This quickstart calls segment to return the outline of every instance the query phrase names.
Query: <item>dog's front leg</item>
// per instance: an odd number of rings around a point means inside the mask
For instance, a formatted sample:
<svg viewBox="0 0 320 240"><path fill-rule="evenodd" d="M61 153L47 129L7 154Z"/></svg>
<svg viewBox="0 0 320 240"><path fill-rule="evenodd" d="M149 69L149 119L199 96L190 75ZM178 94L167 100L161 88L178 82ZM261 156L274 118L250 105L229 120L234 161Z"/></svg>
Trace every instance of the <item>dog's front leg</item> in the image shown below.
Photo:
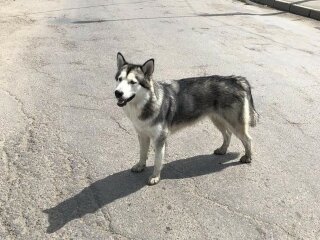
<svg viewBox="0 0 320 240"><path fill-rule="evenodd" d="M165 153L165 143L166 139L162 137L159 138L154 141L155 151L155 158L154 169L153 173L150 177L148 183L149 185L153 185L158 183L160 180L160 175L162 167L162 161L164 157Z"/></svg>
<svg viewBox="0 0 320 240"><path fill-rule="evenodd" d="M143 171L146 165L146 161L148 157L148 153L150 144L150 139L148 136L140 134L138 134L139 143L140 147L140 161L132 167L131 171L135 172L139 172Z"/></svg>

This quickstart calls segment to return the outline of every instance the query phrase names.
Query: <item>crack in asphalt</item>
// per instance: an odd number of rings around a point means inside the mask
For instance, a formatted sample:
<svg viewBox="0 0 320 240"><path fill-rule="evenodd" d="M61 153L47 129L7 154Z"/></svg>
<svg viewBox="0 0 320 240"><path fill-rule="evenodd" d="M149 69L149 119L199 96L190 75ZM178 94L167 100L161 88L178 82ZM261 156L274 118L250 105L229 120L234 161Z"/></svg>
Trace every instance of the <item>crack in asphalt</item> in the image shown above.
<svg viewBox="0 0 320 240"><path fill-rule="evenodd" d="M69 8L57 9L46 11L33 12L29 13L24 13L20 15L9 15L4 17L25 17L29 15L35 15L39 14L56 12L67 11L77 10L82 9L99 8L99 7L104 8L110 6L126 5L143 3L154 2L152 1L139 1L135 2L131 2L115 3L105 4L88 6L78 7ZM1 16L0 20L2 18Z"/></svg>
<svg viewBox="0 0 320 240"><path fill-rule="evenodd" d="M83 178L87 179L87 183L91 178L90 175L88 172L88 166L90 165L89 160L82 156L83 154L78 153L72 146L64 141L62 141L61 137L60 137L58 132L54 133L54 134L57 139L59 147L58 145L58 147L65 155L69 155L69 157L67 158L69 165L72 170L74 170L73 164L71 163L70 158L70 157L73 159L80 159L81 161L81 162L85 163L85 166L84 166L86 170L85 177ZM74 150L69 150L72 149Z"/></svg>
<svg viewBox="0 0 320 240"><path fill-rule="evenodd" d="M12 187L17 179L18 179L17 169L14 164L11 164L9 163L11 162L10 158L11 158L6 146L6 141L5 139L2 143L2 149L1 147L2 155L2 162L5 169L3 170L6 172L2 173L2 174L6 175L5 179L8 185L8 189L6 194L5 197L4 201L1 201L1 207L3 206L7 206L7 204L11 197L12 193ZM1 216L3 214L3 210L1 210L0 213ZM16 169L12 169L13 166Z"/></svg>
<svg viewBox="0 0 320 240"><path fill-rule="evenodd" d="M102 213L105 219L107 219L109 222L109 226L108 224L109 230L110 232L115 235L118 235L125 238L130 239L134 239L134 238L126 236L126 235L115 230L115 229L112 222L113 222L112 219L110 212L106 207L107 214L104 212L102 208L100 210Z"/></svg>
<svg viewBox="0 0 320 240"><path fill-rule="evenodd" d="M21 133L22 136L17 145L19 145L27 152L35 152L36 150L35 144L36 146L35 133L34 128L36 128L36 121L35 117L28 113L25 109L25 105L23 101L17 96L8 90L6 89L1 88L1 90L5 92L17 102L19 107L19 111L23 114L22 115L26 117L27 121L25 128L23 133Z"/></svg>
<svg viewBox="0 0 320 240"><path fill-rule="evenodd" d="M18 166L15 163L19 156L18 152L16 148L18 147L22 147L22 149L28 150L30 145L30 143L34 142L32 139L30 140L28 135L33 127L34 127L35 119L33 116L26 112L25 107L23 101L10 91L6 89L0 87L0 91L1 90L7 94L17 102L18 107L19 111L27 120L27 122L25 128L23 132L19 134L19 137L16 143L14 143L13 150L13 154L11 155L8 150L6 145L6 141L4 141L2 149L2 153L7 164L6 165L8 173L10 177L7 181L9 184L9 191L7 195L7 200L9 200L11 196L12 189L13 183L14 185L15 180L19 179L19 171L24 171L24 169L22 169Z"/></svg>
<svg viewBox="0 0 320 240"><path fill-rule="evenodd" d="M257 226L261 227L261 225L267 225L272 226L276 228L280 229L284 232L291 237L295 239L299 239L296 235L290 232L281 226L276 223L272 223L265 220L259 219L255 217L237 210L230 206L222 203L218 201L205 196L203 196L196 190L195 189L194 194L200 198L207 200L213 203L220 208L223 209L228 212L236 215L240 217L243 217L257 224ZM199 190L198 186L195 183L195 188Z"/></svg>
<svg viewBox="0 0 320 240"><path fill-rule="evenodd" d="M39 70L38 67L32 67L33 70L40 74L45 75L54 81L54 82L59 80L59 79L53 76L51 76L53 75L49 73L44 71Z"/></svg>
<svg viewBox="0 0 320 240"><path fill-rule="evenodd" d="M82 93L78 93L79 96L82 96L87 98L91 98L97 101L103 101L115 99L113 97L111 98L112 97L108 98L104 98L95 96Z"/></svg>
<svg viewBox="0 0 320 240"><path fill-rule="evenodd" d="M97 194L96 195L95 191L99 191L93 187L92 188L88 188L90 189L90 193L93 199L94 203L98 206L103 217L108 224L108 231L114 235L118 235L124 238L129 239L135 239L130 237L129 237L124 234L117 231L116 231L112 225L112 218L110 213L108 209L106 208L107 213L104 212L102 207L104 206L101 204ZM74 159L80 159L86 164L85 168L88 169L89 163L88 159L80 155L80 153L75 152L75 150L72 151L68 149L74 149L67 143L62 141L59 135L58 134L54 135L57 137L58 141L60 144L59 148L65 153L69 155ZM93 181L87 169L87 171L85 175L85 179L87 180L87 184L93 186L92 183ZM70 168L73 169L73 167L70 163ZM62 145L66 145L66 147L64 146L60 146Z"/></svg>
<svg viewBox="0 0 320 240"><path fill-rule="evenodd" d="M60 107L67 108L71 108L80 110L93 111L98 111L105 112L104 110L95 108L90 108L82 106L68 105L64 105Z"/></svg>
<svg viewBox="0 0 320 240"><path fill-rule="evenodd" d="M113 234L116 235L129 239L133 239L134 238L130 238L122 233L116 231L112 224L112 218L109 210L106 206L103 210L103 205L100 201L98 196L99 195L95 193L100 191L99 190L95 188L93 184L92 183L93 181L91 177L87 175L88 185L92 186L89 189L91 194L94 202L98 207L106 223L107 221L108 225L108 231ZM105 212L104 210L105 208Z"/></svg>
<svg viewBox="0 0 320 240"><path fill-rule="evenodd" d="M235 29L240 30L243 32L251 34L259 37L263 39L268 40L281 46L286 50L291 48L292 49L306 53L307 53L313 56L319 53L314 52L311 50L307 50L299 48L297 48L288 44L277 41L269 37L263 35L246 29L241 26L238 25L236 26L229 24L228 24L224 21L223 21L216 19L214 21L224 24L224 27L229 26L227 27L237 28ZM209 20L211 20L210 16L207 16Z"/></svg>
<svg viewBox="0 0 320 240"><path fill-rule="evenodd" d="M5 198L4 204L1 204L0 211L0 219L3 224L3 226L8 236L15 238L17 237L16 228L14 227L14 223L13 223L7 219L7 216L11 214L10 213L8 214L7 208L9 207L10 209L10 199L12 199L12 195L14 191L14 186L20 183L24 169L22 169L17 165L15 163L19 156L18 152L16 151L15 147L16 147L21 143L15 144L14 144L13 148L12 153L8 150L6 142L3 143L2 152L3 156L2 159L6 159L7 176L6 181L8 187L8 191L6 195L6 200Z"/></svg>
<svg viewBox="0 0 320 240"><path fill-rule="evenodd" d="M272 226L281 230L284 232L289 236L295 239L299 239L296 235L290 232L281 226L276 223L272 223L265 220L259 219L254 216L247 214L235 209L232 207L226 204L221 203L221 202L202 195L197 191L201 191L200 190L198 186L194 177L189 178L193 181L194 190L193 191L193 195L205 200L212 202L215 205L229 213L234 214L240 217L243 217L247 219L251 222L253 222L259 227L266 225ZM178 170L175 168L171 166L168 167L172 169L183 176L183 172Z"/></svg>
<svg viewBox="0 0 320 240"><path fill-rule="evenodd" d="M273 106L270 107L277 113L277 115L281 118L287 123L291 126L299 130L304 136L316 141L318 141L318 139L317 138L306 133L301 126L303 124L307 124L305 123L300 123L289 120L285 115L285 114L280 111L280 110Z"/></svg>
<svg viewBox="0 0 320 240"><path fill-rule="evenodd" d="M17 102L19 107L19 111L26 117L28 121L25 129L22 135L19 139L18 143L15 143L12 150L16 159L20 152L30 152L34 153L31 145L35 144L34 127L36 129L35 118L25 111L24 104L22 100L15 95L9 91L2 89L5 92ZM25 169L21 168L12 161L10 159L14 156L11 156L6 148L6 141L4 140L2 145L2 152L3 158L7 164L5 164L7 170L11 178L15 175L14 179L10 181L9 180L6 182L10 183L9 191L6 197L6 203L10 199L11 191L14 189L11 187L19 177L19 172L25 172ZM81 159L81 162L84 162L87 167L89 165L89 161L76 152L70 150L72 147L68 144L62 141L58 133L53 131L53 133L56 137L58 141L58 147L66 157L68 165L69 165L70 169L74 170L74 166L70 160L70 158L75 159ZM115 235L118 235L128 239L128 237L121 233L119 233L113 228L111 216L110 217L106 216L104 212L101 211L104 217L109 223L109 232ZM9 235L14 236L10 233L14 233L10 223L4 222L4 226L6 231ZM93 191L92 196L97 205L100 206L99 201ZM85 179L91 179L89 174L87 170ZM82 107L80 107L77 108L88 110L97 110L95 109L90 109ZM1 211L2 215L5 211ZM73 106L68 106L71 107L78 107ZM57 190L58 188L54 185ZM10 167L9 162L11 162ZM14 167L14 169L11 168Z"/></svg>
<svg viewBox="0 0 320 240"><path fill-rule="evenodd" d="M0 142L1 144L2 158L4 165L3 165L5 169L4 168L5 172L4 174L8 173L9 172L8 159L8 153L6 147L5 148L6 143L6 139L4 139L4 140Z"/></svg>
<svg viewBox="0 0 320 240"><path fill-rule="evenodd" d="M15 100L18 104L20 112L28 119L29 122L30 120L29 124L35 121L35 118L25 111L25 107L23 101L20 99L10 91L6 89L2 88L0 90L1 90L6 93Z"/></svg>
<svg viewBox="0 0 320 240"><path fill-rule="evenodd" d="M111 116L110 115L110 119L117 123L118 127L127 133L127 134L132 135L126 128L122 126L120 122L115 118Z"/></svg>

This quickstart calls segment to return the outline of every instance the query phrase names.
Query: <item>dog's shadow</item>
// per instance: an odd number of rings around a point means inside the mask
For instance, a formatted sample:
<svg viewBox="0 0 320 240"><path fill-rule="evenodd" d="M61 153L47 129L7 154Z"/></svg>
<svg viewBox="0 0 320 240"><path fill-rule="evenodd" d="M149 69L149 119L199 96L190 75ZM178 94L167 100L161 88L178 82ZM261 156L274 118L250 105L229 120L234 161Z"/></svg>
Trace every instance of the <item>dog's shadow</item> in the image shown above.
<svg viewBox="0 0 320 240"><path fill-rule="evenodd" d="M81 217L89 213L94 213L105 205L117 200L137 191L146 185L146 182L149 176L152 172L152 167L147 167L145 171L139 174L133 173L129 170L122 171L106 177L93 183L74 196L60 203L55 207L42 211L48 215L49 226L47 229L47 233L52 233L63 227L64 225L73 220ZM233 153L229 153L223 156L209 155L202 155L175 161L165 164L162 173L162 179L176 179L189 178L208 174L220 171L228 167L240 164L239 162L228 162L237 158L239 154Z"/></svg>

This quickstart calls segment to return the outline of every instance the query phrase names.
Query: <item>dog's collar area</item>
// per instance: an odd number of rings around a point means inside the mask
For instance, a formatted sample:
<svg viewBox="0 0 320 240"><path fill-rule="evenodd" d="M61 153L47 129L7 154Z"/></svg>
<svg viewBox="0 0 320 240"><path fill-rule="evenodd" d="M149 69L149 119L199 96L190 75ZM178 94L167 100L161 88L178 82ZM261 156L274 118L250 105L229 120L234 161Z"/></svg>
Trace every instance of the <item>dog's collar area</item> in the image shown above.
<svg viewBox="0 0 320 240"><path fill-rule="evenodd" d="M121 107L125 106L126 104L132 100L135 96L135 94L133 94L130 98L126 99L120 99L122 98L118 99L117 105Z"/></svg>

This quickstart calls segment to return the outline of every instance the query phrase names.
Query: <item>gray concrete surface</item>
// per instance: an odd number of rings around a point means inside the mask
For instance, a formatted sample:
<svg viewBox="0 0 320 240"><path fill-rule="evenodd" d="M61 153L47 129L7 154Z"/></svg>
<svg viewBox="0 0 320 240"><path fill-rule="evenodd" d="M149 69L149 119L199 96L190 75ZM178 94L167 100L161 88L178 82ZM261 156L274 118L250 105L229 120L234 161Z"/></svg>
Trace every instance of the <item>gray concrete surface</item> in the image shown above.
<svg viewBox="0 0 320 240"><path fill-rule="evenodd" d="M18 1L1 0L0 17L0 127L0 146L1 152L0 173L0 239L320 239L320 163L319 159L320 115L319 101L320 81L320 27L319 22L270 9L247 5L237 1L127 1L76 0ZM222 138L208 120L171 136L161 183L153 187L145 186L151 167L139 175L128 171L138 158L138 144L134 130L113 97L116 51L122 51L129 61L142 62L151 57L156 58L155 80L164 80L211 74L234 74L246 76L252 84L256 107L261 115L259 126L251 130L254 146L254 162L250 165L238 165L241 144L236 138L232 139L230 153L222 157L212 155L213 150L221 144ZM153 164L152 152L147 166Z"/></svg>
<svg viewBox="0 0 320 240"><path fill-rule="evenodd" d="M312 18L318 20L320 20L320 0L301 0L303 1L295 0L252 0L252 2L254 2L270 6L271 7L284 11L286 11L303 16ZM251 1L246 1L249 2Z"/></svg>

